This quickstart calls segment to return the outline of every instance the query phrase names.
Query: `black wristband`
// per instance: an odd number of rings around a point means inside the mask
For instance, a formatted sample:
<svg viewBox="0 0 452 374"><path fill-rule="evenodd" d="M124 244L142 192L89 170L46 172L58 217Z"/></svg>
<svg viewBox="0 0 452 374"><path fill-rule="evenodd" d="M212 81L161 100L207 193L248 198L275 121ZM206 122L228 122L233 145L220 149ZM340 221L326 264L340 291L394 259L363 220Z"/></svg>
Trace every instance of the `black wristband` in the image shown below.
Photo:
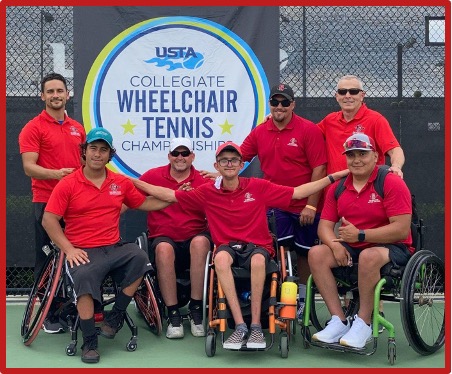
<svg viewBox="0 0 452 374"><path fill-rule="evenodd" d="M332 185L334 182L335 182L334 177L330 174L329 173L328 177Z"/></svg>

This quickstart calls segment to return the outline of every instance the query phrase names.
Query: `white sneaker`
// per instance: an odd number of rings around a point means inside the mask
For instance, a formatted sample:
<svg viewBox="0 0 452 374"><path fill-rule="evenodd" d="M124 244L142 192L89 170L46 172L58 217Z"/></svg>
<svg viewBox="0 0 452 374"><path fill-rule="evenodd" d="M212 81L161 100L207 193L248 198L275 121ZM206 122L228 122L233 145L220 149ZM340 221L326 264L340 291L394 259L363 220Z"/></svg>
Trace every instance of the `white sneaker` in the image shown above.
<svg viewBox="0 0 452 374"><path fill-rule="evenodd" d="M322 330L312 335L312 340L320 341L326 343L337 343L341 337L345 335L350 329L350 323L347 318L347 325L344 325L340 318L334 314L328 323L326 327Z"/></svg>
<svg viewBox="0 0 452 374"><path fill-rule="evenodd" d="M352 325L350 329L340 340L340 344L346 346L358 348L363 348L366 344L366 343L370 341L372 337L372 331L371 327L364 322L358 315L355 315Z"/></svg>
<svg viewBox="0 0 452 374"><path fill-rule="evenodd" d="M166 337L170 339L176 339L183 338L184 336L184 331L182 323L178 326L174 326L170 323L169 322L168 327L166 333Z"/></svg>
<svg viewBox="0 0 452 374"><path fill-rule="evenodd" d="M203 324L200 324L196 325L193 319L190 318L191 332L194 337L204 337L206 334Z"/></svg>

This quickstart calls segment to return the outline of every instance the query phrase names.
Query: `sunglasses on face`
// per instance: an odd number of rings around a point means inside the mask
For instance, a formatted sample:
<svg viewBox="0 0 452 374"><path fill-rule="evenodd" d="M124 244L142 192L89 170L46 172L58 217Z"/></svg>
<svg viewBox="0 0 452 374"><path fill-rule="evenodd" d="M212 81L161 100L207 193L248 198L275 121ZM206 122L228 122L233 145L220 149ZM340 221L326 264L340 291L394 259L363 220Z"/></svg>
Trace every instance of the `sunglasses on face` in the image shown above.
<svg viewBox="0 0 452 374"><path fill-rule="evenodd" d="M180 151L178 151L175 150L170 152L171 156L176 157L178 157L180 155L183 157L187 157L192 153L188 150Z"/></svg>
<svg viewBox="0 0 452 374"><path fill-rule="evenodd" d="M233 166L239 166L241 162L241 159L239 158L235 158L229 159L223 158L218 160L217 159L218 164L223 167L228 165L229 163Z"/></svg>
<svg viewBox="0 0 452 374"><path fill-rule="evenodd" d="M337 89L337 93L342 96L347 94L347 92L351 94L349 95L356 95L363 91L363 90L356 88L347 89L341 88L342 89Z"/></svg>
<svg viewBox="0 0 452 374"><path fill-rule="evenodd" d="M289 107L292 102L292 101L288 99L283 99L285 100L280 101L276 99L270 99L270 104L272 107L276 107L280 104L284 107Z"/></svg>
<svg viewBox="0 0 452 374"><path fill-rule="evenodd" d="M356 139L351 139L353 140L346 141L343 146L346 151L357 149L364 150L374 150L374 148L370 143Z"/></svg>

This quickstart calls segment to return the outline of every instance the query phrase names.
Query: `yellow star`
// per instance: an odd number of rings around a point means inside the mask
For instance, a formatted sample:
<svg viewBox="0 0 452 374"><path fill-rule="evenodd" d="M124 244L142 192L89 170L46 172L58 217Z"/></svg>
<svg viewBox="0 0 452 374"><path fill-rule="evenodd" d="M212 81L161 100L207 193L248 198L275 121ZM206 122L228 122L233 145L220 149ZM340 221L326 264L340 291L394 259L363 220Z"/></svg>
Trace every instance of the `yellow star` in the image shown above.
<svg viewBox="0 0 452 374"><path fill-rule="evenodd" d="M134 135L134 127L136 127L136 125L132 124L129 119L126 124L121 125L124 129L124 133L122 134L125 134L129 132L133 135Z"/></svg>
<svg viewBox="0 0 452 374"><path fill-rule="evenodd" d="M221 134L228 133L232 135L231 128L235 125L228 123L227 118L224 123L224 124L218 126L222 128L222 130Z"/></svg>

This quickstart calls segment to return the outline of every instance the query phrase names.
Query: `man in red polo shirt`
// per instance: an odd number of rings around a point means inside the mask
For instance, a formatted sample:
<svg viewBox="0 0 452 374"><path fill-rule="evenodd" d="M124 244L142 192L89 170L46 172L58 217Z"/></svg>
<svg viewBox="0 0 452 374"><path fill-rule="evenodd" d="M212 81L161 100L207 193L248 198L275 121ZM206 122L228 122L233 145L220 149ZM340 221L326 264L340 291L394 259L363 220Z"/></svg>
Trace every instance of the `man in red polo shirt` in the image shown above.
<svg viewBox="0 0 452 374"><path fill-rule="evenodd" d="M199 208L182 209L179 204L172 204L166 208L158 211L149 212L147 218L148 236L151 240L149 251L155 255L155 263L160 291L168 312L168 325L166 337L170 339L182 338L184 334L182 319L178 306L179 302L177 296L176 273L190 268L190 275L191 297L189 305L189 316L192 335L198 337L206 336L203 321L202 303L204 282L204 271L207 254L213 247L204 211ZM195 158L191 140L187 138L175 138L171 141L168 156L169 164L146 171L139 179L152 184L176 190L183 188L196 188L205 183L213 183L209 179L203 178L192 164Z"/></svg>
<svg viewBox="0 0 452 374"><path fill-rule="evenodd" d="M337 84L335 98L341 108L340 111L331 113L318 123L318 126L322 132L326 140L328 161L327 168L328 173L344 169L346 166L346 160L341 156L345 139L356 133L364 133L374 139L378 158L377 164L385 164L385 155L389 156L391 164L390 170L397 175L403 178L402 168L405 161L404 153L397 140L386 118L381 114L368 108L364 102L366 93L363 89L363 83L357 76L351 75L347 75L340 78Z"/></svg>
<svg viewBox="0 0 452 374"><path fill-rule="evenodd" d="M274 183L293 187L323 178L326 174L326 146L322 133L314 123L295 114L295 102L293 89L289 85L279 84L271 88L269 99L271 115L265 122L255 127L245 139L241 146L244 161L250 161L257 155L263 174L263 178ZM299 288L297 316L300 323L303 313L306 288L306 283L310 273L307 257L310 247L319 243L317 233L318 224L323 203L323 191L319 191L301 200L293 200L287 209L271 209L268 215L275 214L276 232L279 245L283 245L288 250L294 250L297 255L297 272L299 280Z"/></svg>
<svg viewBox="0 0 452 374"><path fill-rule="evenodd" d="M346 166L346 161L342 155L343 147L343 143L346 138L356 133L363 133L374 139L378 158L377 164L384 165L386 155L389 156L391 165L390 170L395 174L403 178L402 168L405 161L404 153L397 140L388 122L384 116L377 112L368 108L364 102L365 93L361 79L354 75L345 75L338 80L335 97L341 109L326 116L318 125L325 138L327 147L327 157L328 161L327 168L328 173L343 170ZM380 305L380 312L383 316L383 303L381 300ZM379 326L379 331L383 332L383 326ZM347 303L346 298L343 302Z"/></svg>
<svg viewBox="0 0 452 374"><path fill-rule="evenodd" d="M182 209L196 209L201 207L205 212L216 249L214 260L216 273L225 293L236 327L231 336L224 342L223 347L227 349L240 349L244 343L249 348L265 348L266 344L261 325L261 306L266 264L275 253L271 236L269 232L266 212L271 207L287 210L293 198L299 200L319 191L342 176L348 174L347 170L330 175L319 180L292 187L278 185L263 179L238 177L244 165L241 148L232 142L226 142L217 149L214 167L223 176L214 183L206 183L190 191L175 190L152 185L139 180L134 180L135 185L147 193L169 203L179 202ZM230 269L233 264L251 269L251 331L248 337L248 327L244 321L237 296L234 279Z"/></svg>
<svg viewBox="0 0 452 374"><path fill-rule="evenodd" d="M44 77L41 82L41 98L45 104L45 108L41 113L26 124L19 134L19 145L25 174L31 178L32 198L34 212L35 248L35 255L34 278L37 279L46 260L46 256L42 249L45 245L50 245L50 240L42 225L42 218L46 204L53 189L61 179L81 166L80 145L85 142L86 134L82 125L68 116L65 111L66 104L70 97L65 78L59 74L51 73ZM63 331L63 327L53 312L57 308L52 305L51 310L43 325L43 329L48 333L57 333Z"/></svg>
<svg viewBox="0 0 452 374"><path fill-rule="evenodd" d="M335 193L336 183L328 190L319 225L319 236L323 244L312 247L309 253L309 263L314 280L332 316L326 327L313 335L311 339L329 343L336 343L362 349L373 334L370 325L373 308L374 289L380 278L380 267L391 261L398 265L405 265L413 252L411 233L411 194L403 179L391 172L386 176L384 186L384 198L378 195L373 185L378 171L377 161L379 156L373 139L365 134L356 134L347 138L343 146L346 160L350 173L344 183L345 189L336 200ZM350 322L345 316L338 295L337 285L331 269L353 263L358 263L358 286L360 298L360 308L350 328ZM337 238L334 229L335 225L341 219L341 223Z"/></svg>
<svg viewBox="0 0 452 374"><path fill-rule="evenodd" d="M130 179L107 169L106 165L115 153L111 135L105 128L94 128L88 133L86 141L81 148L85 165L60 181L54 189L48 201L43 218L43 226L51 239L66 256L66 264L73 282L74 290L77 300L76 304L83 336L82 361L88 363L97 363L101 357L97 351L98 340L94 317L94 300L102 303L101 286L107 274L111 274L113 278L121 287L112 310L106 314L99 334L111 340L122 325L125 311L131 300L145 273L152 269L147 253L139 248L137 244L123 242L120 237L119 226L120 215L123 204L133 209L148 210L164 208L167 204L150 197L146 197L136 189ZM63 217L65 222L64 232L59 223Z"/></svg>

